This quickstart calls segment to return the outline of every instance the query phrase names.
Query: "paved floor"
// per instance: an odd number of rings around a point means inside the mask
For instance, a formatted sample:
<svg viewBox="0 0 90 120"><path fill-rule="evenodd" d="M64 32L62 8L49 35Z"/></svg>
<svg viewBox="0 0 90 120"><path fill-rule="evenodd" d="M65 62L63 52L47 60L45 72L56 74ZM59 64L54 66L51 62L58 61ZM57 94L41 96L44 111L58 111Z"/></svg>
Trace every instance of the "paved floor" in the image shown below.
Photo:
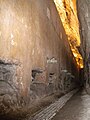
<svg viewBox="0 0 90 120"><path fill-rule="evenodd" d="M56 115L52 120L90 120L90 95L89 95L85 93L87 92L83 91L76 94L76 95L71 98L71 100L69 100L66 104Z"/></svg>
<svg viewBox="0 0 90 120"><path fill-rule="evenodd" d="M53 116L57 115L56 114L66 103L78 90L79 89L75 89L70 92L66 94L53 103L51 104L47 107L43 109L39 112L32 116L27 116L29 117L23 120L50 120L54 117Z"/></svg>

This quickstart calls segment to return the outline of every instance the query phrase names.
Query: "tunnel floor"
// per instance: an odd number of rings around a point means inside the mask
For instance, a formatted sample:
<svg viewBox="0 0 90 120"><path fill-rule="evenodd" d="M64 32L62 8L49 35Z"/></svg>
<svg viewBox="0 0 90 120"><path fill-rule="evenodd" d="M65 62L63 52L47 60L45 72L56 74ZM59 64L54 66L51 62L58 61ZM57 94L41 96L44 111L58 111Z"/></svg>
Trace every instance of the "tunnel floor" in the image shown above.
<svg viewBox="0 0 90 120"><path fill-rule="evenodd" d="M89 95L84 91L86 90L81 90L83 91L80 91L69 100L66 104L56 115L52 120L90 120L90 95Z"/></svg>

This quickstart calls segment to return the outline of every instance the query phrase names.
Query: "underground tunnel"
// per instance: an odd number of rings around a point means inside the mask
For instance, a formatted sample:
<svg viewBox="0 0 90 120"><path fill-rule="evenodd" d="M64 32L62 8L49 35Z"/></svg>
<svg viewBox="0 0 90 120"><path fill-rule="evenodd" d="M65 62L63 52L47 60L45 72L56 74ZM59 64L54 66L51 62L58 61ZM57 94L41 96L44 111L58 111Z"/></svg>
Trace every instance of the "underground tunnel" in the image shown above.
<svg viewBox="0 0 90 120"><path fill-rule="evenodd" d="M50 105L59 99L66 95L70 93L74 93L73 90L83 88L86 90L87 94L90 94L90 42L89 38L90 34L90 14L89 16L90 8L90 4L89 0L0 0L0 60L0 120L36 120L31 118L34 114ZM38 119L39 120L43 119Z"/></svg>

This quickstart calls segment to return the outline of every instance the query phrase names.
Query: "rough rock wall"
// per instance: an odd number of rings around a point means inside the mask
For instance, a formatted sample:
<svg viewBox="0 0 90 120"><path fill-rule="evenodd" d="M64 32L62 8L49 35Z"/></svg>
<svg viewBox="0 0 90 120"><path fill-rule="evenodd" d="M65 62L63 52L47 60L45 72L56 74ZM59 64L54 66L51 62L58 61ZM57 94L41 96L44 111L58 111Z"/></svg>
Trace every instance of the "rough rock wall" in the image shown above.
<svg viewBox="0 0 90 120"><path fill-rule="evenodd" d="M90 1L88 0L77 0L78 15L80 23L80 27L81 41L81 45L80 49L81 47L81 51L84 61L84 84L86 81L86 88L90 87L89 84L90 86Z"/></svg>
<svg viewBox="0 0 90 120"><path fill-rule="evenodd" d="M61 22L54 3L53 1L43 0L8 0L10 1L4 0L0 0L0 55L0 97L1 114L10 112L11 111L9 110L14 111L21 108L34 103L34 101L39 100L43 97L49 95L58 91L67 92L74 88L75 86L75 82L78 78L78 70L75 61L71 52L63 26Z"/></svg>
<svg viewBox="0 0 90 120"><path fill-rule="evenodd" d="M60 16L62 22L67 36L68 38L69 43L73 54L77 62L77 64L79 68L83 68L83 62L81 54L79 52L78 47L80 47L80 39L79 28L79 24L77 14L76 4L76 0L54 0L55 3Z"/></svg>

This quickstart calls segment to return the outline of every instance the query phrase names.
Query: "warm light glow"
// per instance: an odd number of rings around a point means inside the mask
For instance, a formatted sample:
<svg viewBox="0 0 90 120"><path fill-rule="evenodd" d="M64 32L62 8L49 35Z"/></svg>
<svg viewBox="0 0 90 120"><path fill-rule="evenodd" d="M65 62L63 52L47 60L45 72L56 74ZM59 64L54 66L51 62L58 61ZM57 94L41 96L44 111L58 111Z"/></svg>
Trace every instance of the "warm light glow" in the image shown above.
<svg viewBox="0 0 90 120"><path fill-rule="evenodd" d="M83 68L83 61L82 57L79 52L77 48L78 47L80 46L80 38L79 29L79 25L77 15L76 4L76 0L54 0L55 3L60 16L62 22L66 33L69 41L69 43L71 47L71 49L76 60L77 64L80 68Z"/></svg>

